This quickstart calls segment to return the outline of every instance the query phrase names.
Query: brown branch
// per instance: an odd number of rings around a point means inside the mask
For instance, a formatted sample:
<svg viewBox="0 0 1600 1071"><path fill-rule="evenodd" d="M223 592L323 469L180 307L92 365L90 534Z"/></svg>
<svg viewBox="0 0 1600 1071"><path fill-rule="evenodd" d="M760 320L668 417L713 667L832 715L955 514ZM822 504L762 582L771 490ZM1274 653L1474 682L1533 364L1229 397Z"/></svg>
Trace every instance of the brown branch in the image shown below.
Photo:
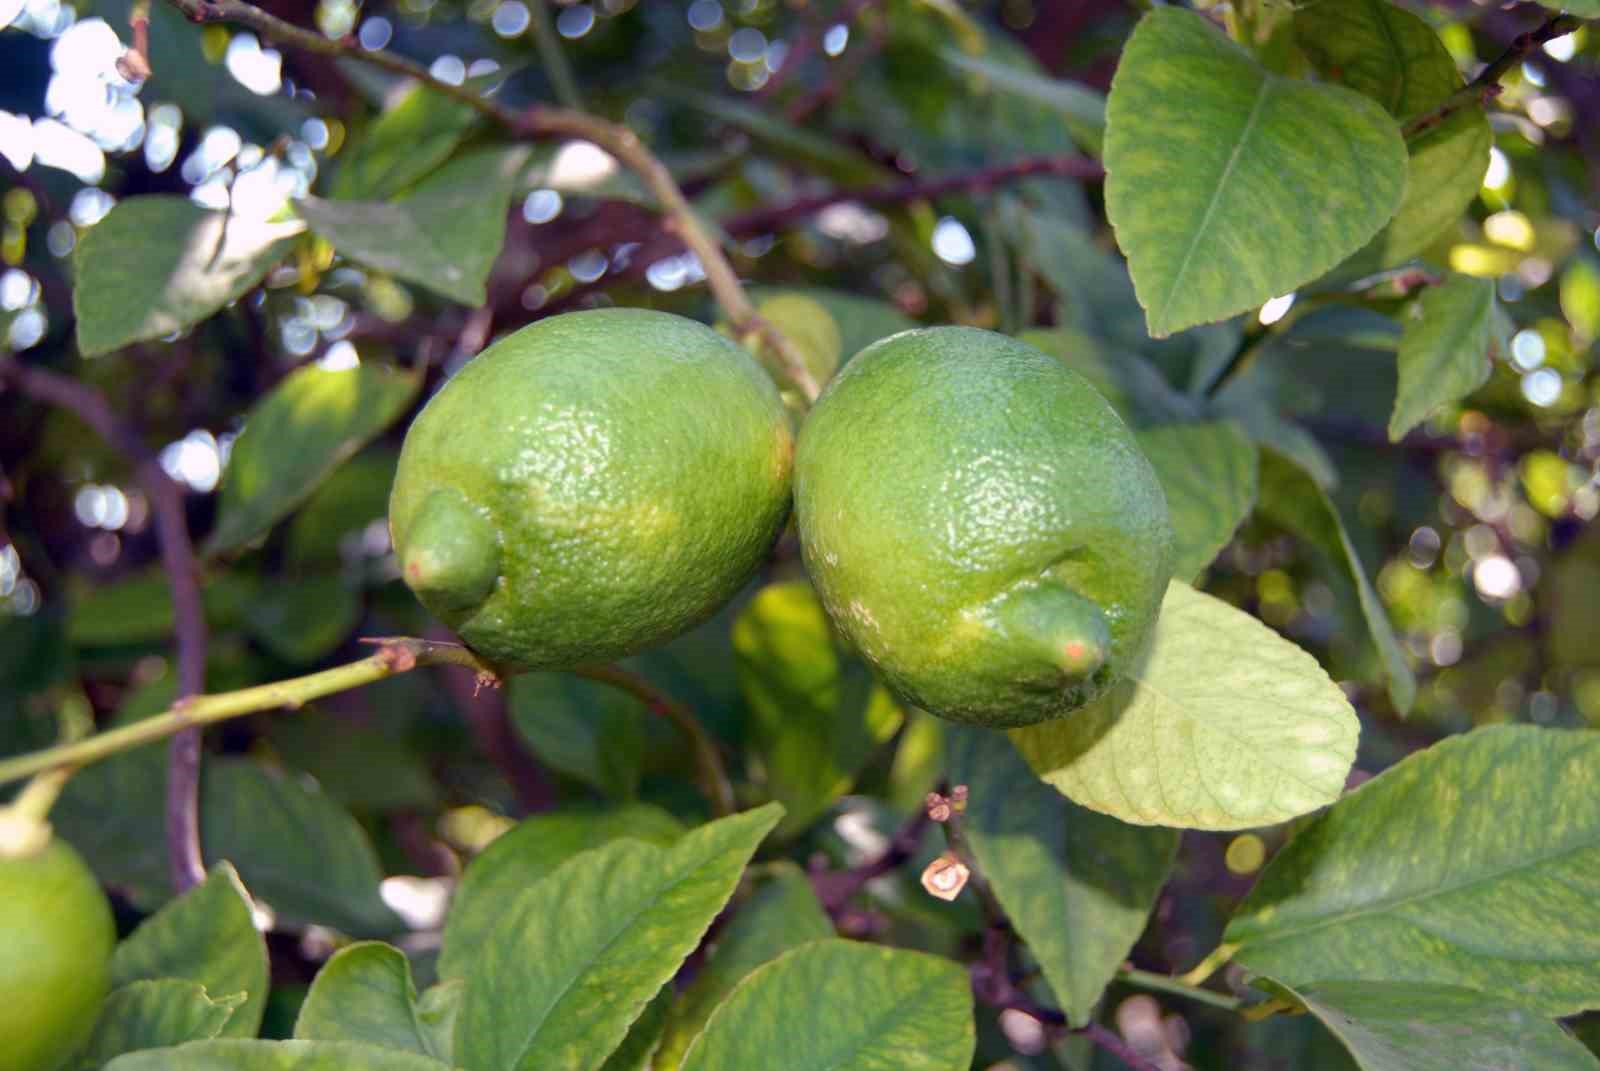
<svg viewBox="0 0 1600 1071"><path fill-rule="evenodd" d="M887 19L880 18L873 21L867 42L847 55L820 85L807 95L794 101L787 110L785 116L791 123L801 123L830 102L850 83L865 62L880 51L887 37ZM829 20L829 24L848 23L867 11L878 0L855 0L840 17Z"/></svg>
<svg viewBox="0 0 1600 1071"><path fill-rule="evenodd" d="M812 872L811 881L818 898L831 917L837 918L856 895L871 881L895 870L915 856L930 822L925 809L920 808L892 837L888 848L876 858L858 866L843 870Z"/></svg>
<svg viewBox="0 0 1600 1071"><path fill-rule="evenodd" d="M100 392L61 374L23 365L8 357L0 360L0 381L37 400L68 410L134 462L136 477L151 503L163 565L171 590L175 622L178 701L203 692L207 636L199 583L199 565L190 539L181 488L166 474L134 429L123 423ZM167 850L174 888L180 895L206 878L199 832L198 801L200 766L200 733L196 727L178 732L169 745L166 803Z"/></svg>
<svg viewBox="0 0 1600 1071"><path fill-rule="evenodd" d="M296 27L243 0L169 0L195 22L225 22L244 26L277 43L321 54L355 59L412 79L469 106L519 138L570 137L589 141L606 150L638 175L659 203L667 226L699 260L712 293L731 326L741 335L757 333L777 370L810 401L820 392L797 347L756 313L718 241L690 205L668 169L629 128L573 109L534 105L520 112L465 88L438 80L419 64L390 52L365 50L351 39L334 40Z"/></svg>
<svg viewBox="0 0 1600 1071"><path fill-rule="evenodd" d="M1518 35L1501 55L1485 67L1472 81L1454 92L1435 108L1409 121L1403 128L1404 136L1409 139L1437 125L1457 111L1476 103L1486 103L1500 93L1500 79L1545 43L1575 31L1582 25L1581 20L1571 15L1555 15L1535 29Z"/></svg>

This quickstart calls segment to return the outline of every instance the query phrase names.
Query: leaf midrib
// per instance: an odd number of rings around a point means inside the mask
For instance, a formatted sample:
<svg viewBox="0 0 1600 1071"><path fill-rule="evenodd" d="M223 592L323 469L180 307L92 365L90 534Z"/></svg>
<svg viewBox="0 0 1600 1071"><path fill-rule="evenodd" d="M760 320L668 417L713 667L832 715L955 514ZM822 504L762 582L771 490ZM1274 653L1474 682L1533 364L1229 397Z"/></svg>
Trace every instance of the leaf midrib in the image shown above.
<svg viewBox="0 0 1600 1071"><path fill-rule="evenodd" d="M1169 319L1171 307L1194 256L1206 233L1229 179L1256 124L1264 102L1271 93L1274 76L1263 73L1252 108L1241 133L1218 180L1199 224L1194 230L1183 259L1169 287L1162 308L1161 321L1165 324Z"/></svg>
<svg viewBox="0 0 1600 1071"><path fill-rule="evenodd" d="M1246 951L1253 940L1260 943L1279 942L1296 937L1302 937L1315 932L1382 912L1393 912L1419 901L1447 896L1486 882L1499 880L1513 874L1583 851L1600 849L1600 840L1591 840L1528 860L1450 886L1428 888L1395 900L1381 900L1355 911L1336 915L1308 926L1241 941L1241 951Z"/></svg>

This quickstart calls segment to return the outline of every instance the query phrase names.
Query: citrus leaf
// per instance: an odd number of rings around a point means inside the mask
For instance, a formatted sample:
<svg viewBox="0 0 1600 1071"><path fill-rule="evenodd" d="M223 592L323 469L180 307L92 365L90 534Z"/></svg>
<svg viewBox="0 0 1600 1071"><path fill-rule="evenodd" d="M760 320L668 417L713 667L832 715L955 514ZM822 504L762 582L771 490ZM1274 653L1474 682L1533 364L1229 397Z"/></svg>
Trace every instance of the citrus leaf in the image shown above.
<svg viewBox="0 0 1600 1071"><path fill-rule="evenodd" d="M798 947L749 975L716 1011L684 1060L683 1071L831 1071L838 1068L890 1068L920 1071L965 1071L972 1061L975 1045L971 989L964 967L938 956L830 938Z"/></svg>
<svg viewBox="0 0 1600 1071"><path fill-rule="evenodd" d="M434 988L419 1002L409 960L396 948L377 942L362 942L342 948L320 968L302 1004L293 1035L302 1040L361 1042L433 1057L449 1063L451 1048L449 1031L440 1029L441 1019L447 1026L451 1020L450 997L460 998L460 984Z"/></svg>
<svg viewBox="0 0 1600 1071"><path fill-rule="evenodd" d="M1195 577L1213 561L1254 506L1258 488L1258 452L1254 444L1232 423L1165 425L1136 432L1139 444L1161 481L1172 520L1176 544L1174 575L1187 581Z"/></svg>
<svg viewBox="0 0 1600 1071"><path fill-rule="evenodd" d="M513 678L508 694L511 717L516 728L543 762L617 800L636 796L646 741L648 712L639 700L606 685L562 673L530 673Z"/></svg>
<svg viewBox="0 0 1600 1071"><path fill-rule="evenodd" d="M1433 29L1417 15L1382 0L1315 0L1294 12L1293 27L1297 44L1320 75L1374 99L1400 122L1412 120L1442 104L1463 83L1455 61ZM1406 190L1395 216L1368 245L1338 269L1346 279L1394 266L1422 251L1457 219L1478 194L1493 138L1485 109L1475 102L1453 112L1441 122L1409 138Z"/></svg>
<svg viewBox="0 0 1600 1071"><path fill-rule="evenodd" d="M1301 815L1338 799L1354 759L1359 726L1347 699L1312 656L1244 612L1175 580L1169 587L1148 649L1126 679L1105 697L1063 719L1012 731L1011 738L1036 773L1078 804L1134 824L1222 830L1268 825Z"/></svg>
<svg viewBox="0 0 1600 1071"><path fill-rule="evenodd" d="M1425 985L1405 982L1337 981L1316 983L1299 990L1269 982L1255 984L1284 993L1302 1005L1345 1045L1363 1071L1503 1071L1508 1068L1537 1068L1541 1071L1600 1071L1600 1062L1558 1024L1511 999L1460 987Z"/></svg>
<svg viewBox="0 0 1600 1071"><path fill-rule="evenodd" d="M782 807L772 804L694 829L667 849L626 839L577 855L503 906L504 912L466 968L466 988L456 1034L460 1062L467 1066L522 1071L576 1071L596 1066L615 1050L651 998L674 975L728 899L756 848L781 817Z"/></svg>
<svg viewBox="0 0 1600 1071"><path fill-rule="evenodd" d="M950 780L968 785L970 799L963 829L979 870L989 883L1020 938L1024 941L1072 1026L1087 1023L1099 998L1141 933L1175 859L1179 836L1174 830L1133 826L1079 806L1033 776L1016 749L1000 733L954 726L947 737L951 757Z"/></svg>
<svg viewBox="0 0 1600 1071"><path fill-rule="evenodd" d="M1408 712L1416 696L1416 680L1377 593L1373 588L1333 503L1310 475L1297 464L1272 449L1262 449L1260 460L1260 489L1258 510L1266 517L1298 536L1324 556L1330 567L1343 573L1356 588L1370 639L1377 650L1386 674L1391 702L1402 715Z"/></svg>
<svg viewBox="0 0 1600 1071"><path fill-rule="evenodd" d="M268 993L269 968L266 945L253 920L253 906L232 865L222 862L212 868L206 880L144 921L135 932L118 944L112 963L112 984L119 987L142 981L179 979L197 984L216 1000L237 998L238 1006L225 1019L227 1036L254 1037L260 1025ZM174 1037L166 1045L194 1038Z"/></svg>
<svg viewBox="0 0 1600 1071"><path fill-rule="evenodd" d="M1100 92L1080 83L1040 75L953 47L947 46L939 50L940 59L951 67L976 76L997 89L1045 106L1059 113L1072 139L1089 152L1098 153L1102 144L1106 122L1106 99Z"/></svg>
<svg viewBox="0 0 1600 1071"><path fill-rule="evenodd" d="M304 228L300 221L266 222L206 209L185 197L151 194L123 200L84 234L74 255L75 277L73 300L79 350L86 356L103 354L134 342L157 339L202 321L256 286L288 252L293 240Z"/></svg>
<svg viewBox="0 0 1600 1071"><path fill-rule="evenodd" d="M463 153L423 180L411 193L396 201L327 201L308 196L295 204L309 226L343 255L475 308L486 301L485 281L503 243L509 202L518 185L527 154L525 149L492 148Z"/></svg>
<svg viewBox="0 0 1600 1071"><path fill-rule="evenodd" d="M443 978L462 978L517 894L545 877L573 856L624 837L660 847L671 845L683 832L683 826L667 812L647 804L633 804L609 810L590 809L548 813L526 819L493 841L467 868L453 897L445 926L437 973Z"/></svg>
<svg viewBox="0 0 1600 1071"><path fill-rule="evenodd" d="M218 1036L243 1000L243 994L219 1001L210 999L203 984L181 979L140 980L113 989L102 1007L89 1040L75 1062L77 1067L98 1071L107 1061L128 1052L172 1046L189 1041L206 1040Z"/></svg>
<svg viewBox="0 0 1600 1071"><path fill-rule="evenodd" d="M163 570L155 568L124 577L110 584L75 593L70 606L67 624L68 639L75 645L92 647L155 642L172 636L175 620L169 579ZM220 630L234 626L261 590L256 576L232 571L208 575L201 595L207 626Z"/></svg>
<svg viewBox="0 0 1600 1071"><path fill-rule="evenodd" d="M672 1008L652 1064L654 1071L677 1071L687 1050L721 1002L752 971L794 947L834 935L834 927L817 898L806 875L791 863L779 863L717 936L710 957Z"/></svg>
<svg viewBox="0 0 1600 1071"><path fill-rule="evenodd" d="M144 1051L121 1056L107 1065L105 1071L449 1071L449 1066L431 1058L371 1045L343 1042L278 1041L232 1039L195 1042L171 1048Z"/></svg>
<svg viewBox="0 0 1600 1071"><path fill-rule="evenodd" d="M1394 215L1404 191L1406 152L1397 124L1374 101L1343 87L1292 80L1267 71L1194 12L1163 7L1144 15L1127 44L1110 89L1105 147L1107 212L1123 250L1152 336L1160 338L1191 325L1227 318L1316 278L1359 249Z"/></svg>
<svg viewBox="0 0 1600 1071"><path fill-rule="evenodd" d="M1600 733L1499 725L1451 738L1410 756L1362 786L1304 829L1274 858L1227 928L1225 940L1238 945L1235 960L1292 986L1329 978L1459 985L1508 996L1549 1016L1600 1006L1600 797Z"/></svg>
<svg viewBox="0 0 1600 1071"><path fill-rule="evenodd" d="M309 365L289 375L252 409L231 452L221 484L218 522L203 550L209 556L233 550L258 537L302 503L334 468L393 423L408 409L421 386L420 376L364 362L354 368L331 370Z"/></svg>
<svg viewBox="0 0 1600 1071"><path fill-rule="evenodd" d="M206 857L233 859L252 894L270 906L280 924L296 928L317 923L357 937L385 936L405 929L400 919L385 905L378 891L384 874L365 831L348 812L314 786L245 758L208 761L202 784L201 824Z"/></svg>
<svg viewBox="0 0 1600 1071"><path fill-rule="evenodd" d="M1407 317L1398 355L1398 387L1388 430L1390 441L1397 442L1437 409L1459 401L1487 382L1491 370L1490 349L1492 313L1495 307L1495 280L1454 274L1440 285L1426 289Z"/></svg>
<svg viewBox="0 0 1600 1071"><path fill-rule="evenodd" d="M661 989L631 1026L624 1040L605 1062L599 1071L665 1071L661 1064L655 1062L655 1053L666 1024L668 1011L675 1001L676 993L670 984Z"/></svg>
<svg viewBox="0 0 1600 1071"><path fill-rule="evenodd" d="M477 111L463 102L419 84L390 106L368 127L363 138L344 156L331 185L330 196L337 199L383 201L395 196L443 164L480 118Z"/></svg>
<svg viewBox="0 0 1600 1071"><path fill-rule="evenodd" d="M809 584L801 580L771 584L760 590L737 617L732 632L739 682L750 712L749 742L765 773L765 788L785 806L786 814L776 833L789 836L805 828L850 788L860 767L898 730L904 716L863 664L846 658L836 647L825 610Z"/></svg>
<svg viewBox="0 0 1600 1071"><path fill-rule="evenodd" d="M290 663L304 665L318 661L336 650L355 628L361 616L362 602L340 576L323 575L291 579L280 579L267 587L248 609L245 620L248 633L275 655Z"/></svg>

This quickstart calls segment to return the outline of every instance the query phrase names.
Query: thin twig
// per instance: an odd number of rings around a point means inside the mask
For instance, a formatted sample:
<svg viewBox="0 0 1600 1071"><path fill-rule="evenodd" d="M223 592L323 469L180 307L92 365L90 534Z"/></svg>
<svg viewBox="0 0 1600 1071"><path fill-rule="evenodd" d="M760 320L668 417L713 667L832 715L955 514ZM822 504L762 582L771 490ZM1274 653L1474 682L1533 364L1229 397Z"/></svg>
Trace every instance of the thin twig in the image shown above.
<svg viewBox="0 0 1600 1071"><path fill-rule="evenodd" d="M355 59L415 80L478 111L520 138L571 137L597 144L638 175L656 199L666 219L665 224L699 260L714 298L737 335L758 334L775 367L810 402L820 391L798 348L756 313L718 241L691 206L668 169L629 128L573 109L534 105L520 112L461 86L443 82L414 61L383 50L365 50L352 41L331 39L295 26L241 0L169 0L193 21L240 24L279 44L325 55Z"/></svg>
<svg viewBox="0 0 1600 1071"><path fill-rule="evenodd" d="M814 872L811 877L813 888L824 908L833 918L842 913L850 901L871 881L895 870L915 856L930 822L925 809L921 808L892 836L888 848L873 860L845 870Z"/></svg>
<svg viewBox="0 0 1600 1071"><path fill-rule="evenodd" d="M1134 1071L1163 1071L1160 1066L1141 1055L1117 1033L1096 1022L1091 1022L1084 1027L1073 1032L1082 1035L1098 1047L1121 1061Z"/></svg>
<svg viewBox="0 0 1600 1071"><path fill-rule="evenodd" d="M691 747L701 782L714 816L720 818L736 813L738 808L732 785L722 761L719 749L692 710L668 696L647 680L618 666L583 667L573 671L575 675L610 685L634 696L654 713L669 718L684 735Z"/></svg>
<svg viewBox="0 0 1600 1071"><path fill-rule="evenodd" d="M1545 43L1573 32L1582 25L1581 20L1572 15L1555 15L1534 30L1518 35L1501 55L1485 67L1472 81L1454 92L1436 107L1409 121L1403 128L1404 135L1408 140L1437 125L1457 111L1474 103L1485 103L1500 93L1500 80Z"/></svg>
<svg viewBox="0 0 1600 1071"><path fill-rule="evenodd" d="M504 694L498 688L486 687L481 667L442 666L440 674L458 709L463 713L479 750L486 754L508 783L516 800L516 817L548 810L555 802L555 793L545 772L524 744L512 723ZM449 633L441 627L430 631L428 639L438 642L449 642Z"/></svg>
<svg viewBox="0 0 1600 1071"><path fill-rule="evenodd" d="M0 361L0 379L32 398L70 411L112 445L134 460L136 477L151 503L162 560L174 607L178 700L204 692L207 633L199 582L199 566L190 537L181 488L168 476L136 432L119 418L101 393L64 375L24 365L8 358ZM205 879L199 829L198 802L201 753L199 733L197 729L178 733L169 750L165 808L168 856L174 887L180 894Z"/></svg>
<svg viewBox="0 0 1600 1071"><path fill-rule="evenodd" d="M130 8L129 19L130 30L133 41L131 45L116 62L115 67L119 75L131 82L141 82L148 79L152 72L149 53L150 0L134 0Z"/></svg>
<svg viewBox="0 0 1600 1071"><path fill-rule="evenodd" d="M583 106L575 77L550 14L549 0L532 0L530 5L534 40L547 76L558 99L565 108L580 110Z"/></svg>
<svg viewBox="0 0 1600 1071"><path fill-rule="evenodd" d="M1176 996L1230 1011L1237 1011L1244 1003L1240 998L1210 990L1171 976L1132 968L1121 968L1116 975L1117 979L1132 986Z"/></svg>
<svg viewBox="0 0 1600 1071"><path fill-rule="evenodd" d="M367 658L304 676L224 693L191 696L179 701L160 714L68 744L0 760L0 785L60 767L87 765L179 733L250 714L281 708L296 709L315 699L371 683L425 665L454 664L476 669L488 682L498 680L496 671L460 645L400 637L379 640L380 650Z"/></svg>
<svg viewBox="0 0 1600 1071"><path fill-rule="evenodd" d="M850 83L866 60L880 50L887 36L887 20L880 18L874 22L866 44L850 51L829 73L827 78L811 92L792 103L786 112L786 120L799 124L836 97L844 86ZM848 26L858 17L877 4L880 0L854 0L836 17L826 21L829 26L841 24Z"/></svg>

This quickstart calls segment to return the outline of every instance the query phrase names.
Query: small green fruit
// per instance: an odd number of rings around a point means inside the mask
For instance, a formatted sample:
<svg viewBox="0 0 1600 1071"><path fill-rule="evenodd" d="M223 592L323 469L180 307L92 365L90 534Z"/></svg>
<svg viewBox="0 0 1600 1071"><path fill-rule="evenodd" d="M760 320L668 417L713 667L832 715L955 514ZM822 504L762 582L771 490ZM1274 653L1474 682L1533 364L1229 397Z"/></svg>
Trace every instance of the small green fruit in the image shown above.
<svg viewBox="0 0 1600 1071"><path fill-rule="evenodd" d="M110 986L110 961L117 937L109 903L92 873L77 852L58 838L23 855L0 855L0 1024L0 1071L54 1071L88 1038Z"/></svg>
<svg viewBox="0 0 1600 1071"><path fill-rule="evenodd" d="M749 580L777 537L788 510L794 438L774 383L743 349L699 323L661 312L611 308L551 317L499 340L466 366L423 408L406 435L390 503L390 528L405 580L425 605L457 631L470 646L494 662L529 669L559 669L606 662L665 642L713 614Z"/></svg>
<svg viewBox="0 0 1600 1071"><path fill-rule="evenodd" d="M1134 662L1148 636L1172 571L1173 539L1164 492L1125 424L1089 383L1062 363L1013 338L971 328L947 327L902 332L866 348L844 367L803 424L796 462L796 513L805 563L834 622L903 701L950 719L992 727L1026 725L1061 716L1102 694Z"/></svg>

